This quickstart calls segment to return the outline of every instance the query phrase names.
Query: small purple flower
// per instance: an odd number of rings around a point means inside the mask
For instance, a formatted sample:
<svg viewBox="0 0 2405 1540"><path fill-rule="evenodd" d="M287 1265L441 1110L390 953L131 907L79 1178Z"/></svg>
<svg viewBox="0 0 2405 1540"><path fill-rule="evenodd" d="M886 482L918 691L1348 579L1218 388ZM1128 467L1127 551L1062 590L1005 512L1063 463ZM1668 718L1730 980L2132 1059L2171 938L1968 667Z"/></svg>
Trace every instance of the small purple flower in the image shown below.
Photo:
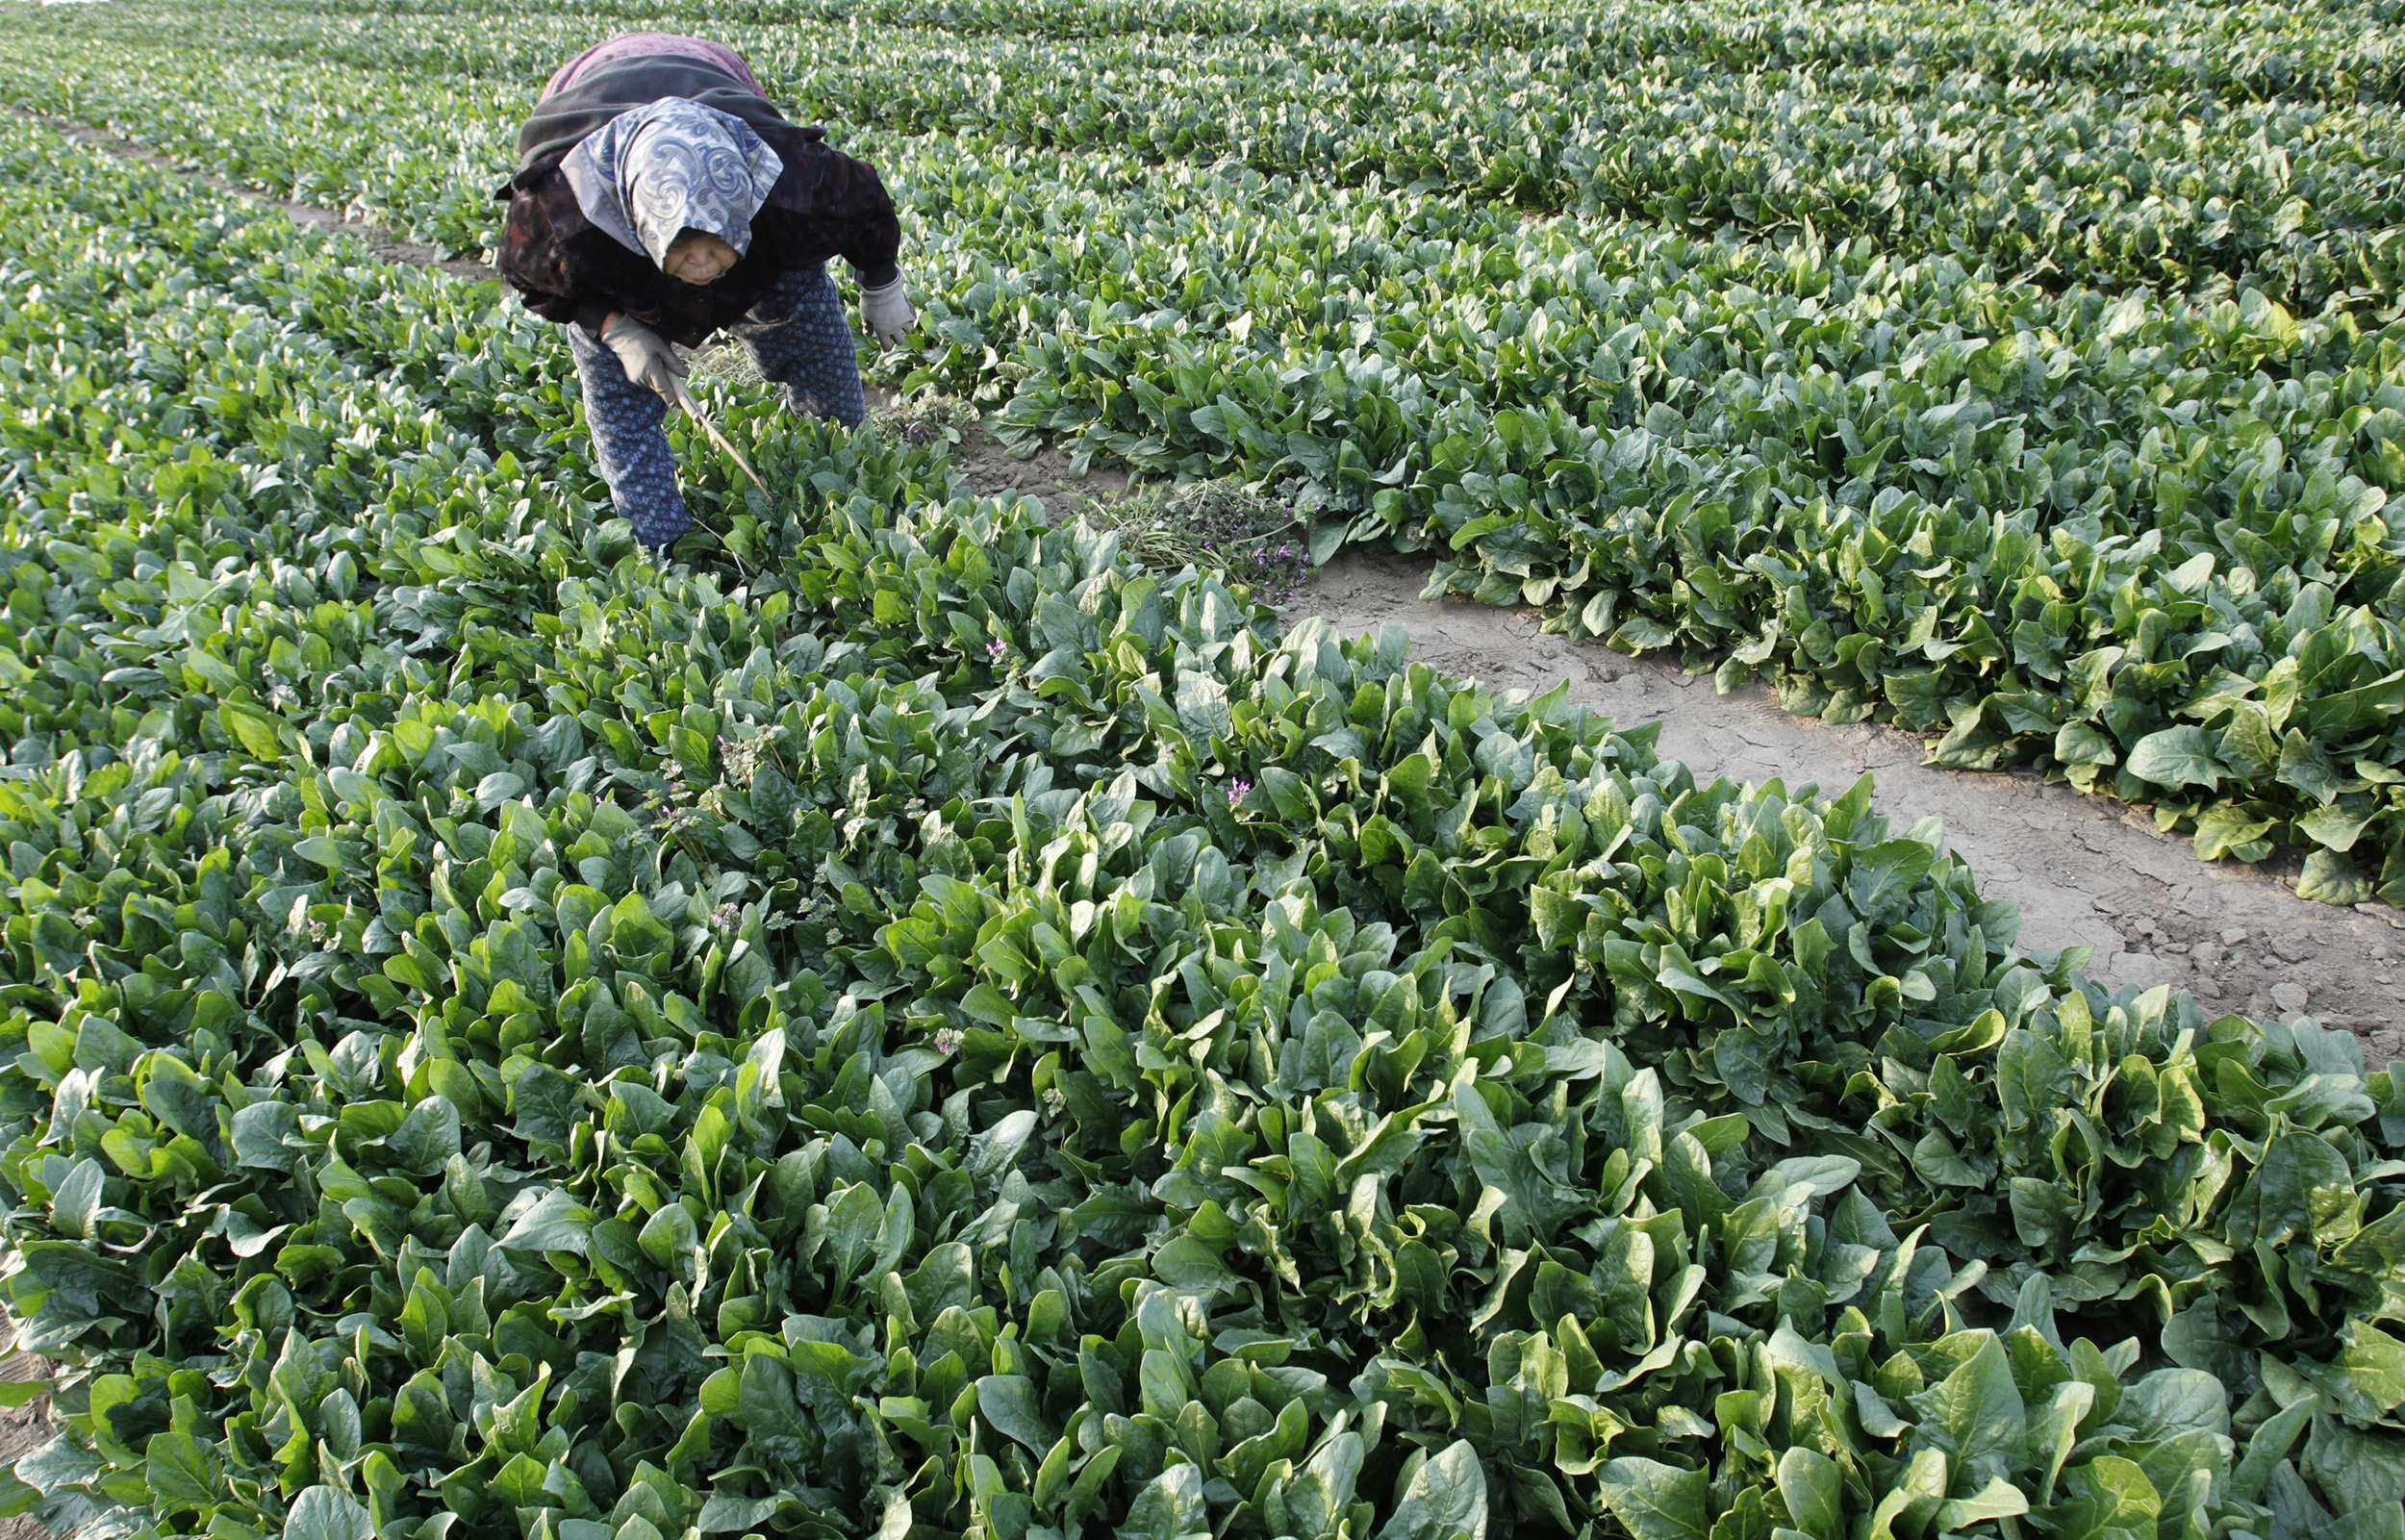
<svg viewBox="0 0 2405 1540"><path fill-rule="evenodd" d="M737 905L730 901L722 903L714 912L713 921L721 930L733 930L739 927L741 920L741 912Z"/></svg>
<svg viewBox="0 0 2405 1540"><path fill-rule="evenodd" d="M963 1033L958 1027L947 1026L938 1030L934 1037L933 1046L938 1053L948 1057L957 1051L963 1040Z"/></svg>
<svg viewBox="0 0 2405 1540"><path fill-rule="evenodd" d="M1253 784L1248 780L1239 778L1231 781L1226 789L1226 794L1228 804L1232 807L1241 803L1253 790Z"/></svg>
<svg viewBox="0 0 2405 1540"><path fill-rule="evenodd" d="M998 663L1005 656L1008 650L1007 643L999 638L988 641L986 651L990 661Z"/></svg>

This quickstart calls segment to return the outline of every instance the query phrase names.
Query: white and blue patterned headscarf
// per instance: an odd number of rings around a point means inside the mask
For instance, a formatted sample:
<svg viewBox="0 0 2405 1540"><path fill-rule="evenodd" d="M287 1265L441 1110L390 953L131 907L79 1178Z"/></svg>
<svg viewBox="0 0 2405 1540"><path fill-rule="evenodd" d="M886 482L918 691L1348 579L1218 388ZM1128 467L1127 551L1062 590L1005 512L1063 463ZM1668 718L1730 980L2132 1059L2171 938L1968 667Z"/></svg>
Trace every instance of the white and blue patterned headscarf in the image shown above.
<svg viewBox="0 0 2405 1540"><path fill-rule="evenodd" d="M644 253L663 267L671 245L689 227L719 238L742 254L748 250L752 222L784 168L777 155L742 119L685 98L669 97L620 114L580 140L564 161L563 172L588 219L627 247Z"/></svg>

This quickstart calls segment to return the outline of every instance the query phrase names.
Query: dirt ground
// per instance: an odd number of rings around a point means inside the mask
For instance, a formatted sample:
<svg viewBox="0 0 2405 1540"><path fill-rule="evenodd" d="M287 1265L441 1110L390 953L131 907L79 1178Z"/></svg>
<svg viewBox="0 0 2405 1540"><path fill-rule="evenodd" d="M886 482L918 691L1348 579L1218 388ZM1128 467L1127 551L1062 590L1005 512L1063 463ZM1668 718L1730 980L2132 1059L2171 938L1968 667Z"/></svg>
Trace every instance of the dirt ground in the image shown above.
<svg viewBox="0 0 2405 1540"><path fill-rule="evenodd" d="M13 1469L16 1461L50 1440L46 1396L22 1408L0 1409L0 1468ZM47 1377L49 1369L42 1361L23 1353L13 1353L0 1361L0 1380L21 1381ZM0 1519L0 1540L42 1540L49 1532L30 1518ZM13 1337L14 1325L0 1317L0 1332Z"/></svg>
<svg viewBox="0 0 2405 1540"><path fill-rule="evenodd" d="M2291 892L2292 870L2199 861L2185 838L2158 833L2149 814L2021 772L1978 773L1929 766L1921 738L1886 725L1830 725L1788 714L1763 686L1718 694L1709 676L1685 675L1668 662L1630 658L1596 644L1542 634L1536 612L1425 600L1426 559L1349 551L1322 570L1285 613L1293 619L1314 615L1355 636L1401 622L1424 662L1496 688L1539 692L1568 679L1574 697L1629 727L1660 720L1659 750L1706 776L1816 785L1833 796L1871 773L1877 805L1900 828L1936 816L1987 896L2012 898L2024 915L2019 944L2033 952L2089 947L2091 973L2112 987L2169 985L2190 992L2209 1010L2269 1019L2309 1015L2364 1038L2373 1066L2405 1057L2405 916L2376 903L2349 911L2305 901ZM1127 478L1098 469L1078 479L1056 450L1021 462L975 435L959 457L970 486L983 494L1018 488L1043 496L1119 495Z"/></svg>
<svg viewBox="0 0 2405 1540"><path fill-rule="evenodd" d="M1883 725L1827 725L1791 716L1760 686L1717 695L1709 678L1541 632L1534 612L1422 600L1425 562L1348 553L1325 569L1291 613L1319 615L1349 633L1372 632L1391 621L1407 626L1422 660L1494 687L1540 691L1568 678L1574 697L1629 726L1661 720L1660 751L1698 771L1747 781L1814 782L1834 795L1866 772L1876 776L1876 804L1901 826L1936 815L1987 895L2013 898L2025 916L2021 943L2030 949L2090 947L2092 973L2112 985L2174 985L2211 1008L2270 1018L2308 1014L2364 1036L2375 1066L2405 1055L2405 919L2375 904L2343 910L2303 901L2267 871L2196 859L2186 839L2159 835L2143 813L2022 773L1976 773L1926 766L1920 739Z"/></svg>
<svg viewBox="0 0 2405 1540"><path fill-rule="evenodd" d="M127 161L186 176L221 193L256 206L276 208L306 228L348 234L362 240L378 259L440 270L453 277L471 282L495 279L493 267L484 262L448 258L432 246L402 240L378 225L356 219L316 205L266 195L191 164L184 163L120 135L21 108L15 110L20 117L41 124L80 144L97 148Z"/></svg>
<svg viewBox="0 0 2405 1540"><path fill-rule="evenodd" d="M1080 475L1065 452L1048 447L1024 460L1015 457L988 434L979 432L967 435L953 456L966 484L981 495L1013 489L1042 498L1048 506L1072 511L1083 497L1110 498L1125 495L1130 480L1123 470L1093 466Z"/></svg>

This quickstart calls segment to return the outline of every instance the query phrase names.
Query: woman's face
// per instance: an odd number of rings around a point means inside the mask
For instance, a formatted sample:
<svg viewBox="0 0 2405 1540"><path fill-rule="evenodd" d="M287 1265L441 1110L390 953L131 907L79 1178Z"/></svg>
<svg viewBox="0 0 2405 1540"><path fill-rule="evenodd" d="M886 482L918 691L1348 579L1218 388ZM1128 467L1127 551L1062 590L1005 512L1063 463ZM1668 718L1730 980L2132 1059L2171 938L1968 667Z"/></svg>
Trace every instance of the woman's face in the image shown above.
<svg viewBox="0 0 2405 1540"><path fill-rule="evenodd" d="M739 253L723 240L698 231L687 230L669 247L664 272L688 284L705 287L722 276L739 259Z"/></svg>

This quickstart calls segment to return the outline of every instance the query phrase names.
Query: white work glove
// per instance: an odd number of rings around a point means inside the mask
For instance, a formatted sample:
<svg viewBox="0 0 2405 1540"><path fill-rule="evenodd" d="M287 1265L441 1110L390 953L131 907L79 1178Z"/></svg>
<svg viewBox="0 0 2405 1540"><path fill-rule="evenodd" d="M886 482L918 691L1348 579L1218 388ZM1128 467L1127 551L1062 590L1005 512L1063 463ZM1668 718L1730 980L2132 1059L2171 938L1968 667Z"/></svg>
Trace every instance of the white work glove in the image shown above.
<svg viewBox="0 0 2405 1540"><path fill-rule="evenodd" d="M862 290L861 302L863 318L872 336L881 346L892 346L901 341L915 324L916 315L902 279L899 276L879 288Z"/></svg>
<svg viewBox="0 0 2405 1540"><path fill-rule="evenodd" d="M685 376L688 366L672 345L650 327L620 315L602 329L601 340L616 355L629 379L649 389L673 404L675 397L675 382Z"/></svg>

